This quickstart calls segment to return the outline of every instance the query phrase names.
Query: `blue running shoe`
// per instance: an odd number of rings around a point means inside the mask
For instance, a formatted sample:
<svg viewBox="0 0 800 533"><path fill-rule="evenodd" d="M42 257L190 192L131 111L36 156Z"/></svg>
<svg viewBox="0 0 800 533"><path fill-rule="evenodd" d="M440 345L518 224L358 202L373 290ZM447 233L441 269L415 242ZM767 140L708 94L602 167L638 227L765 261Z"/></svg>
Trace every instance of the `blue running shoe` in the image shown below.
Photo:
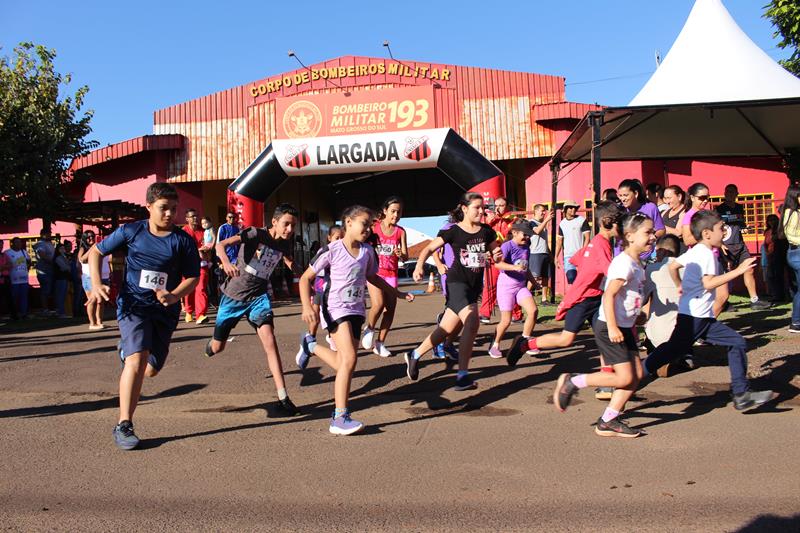
<svg viewBox="0 0 800 533"><path fill-rule="evenodd" d="M475 389L477 388L477 383L468 375L461 377L457 377L454 389L457 391L463 391Z"/></svg>
<svg viewBox="0 0 800 533"><path fill-rule="evenodd" d="M433 349L433 358L438 359L445 359L447 356L444 350L444 343L440 343L440 344L435 345Z"/></svg>
<svg viewBox="0 0 800 533"><path fill-rule="evenodd" d="M454 362L458 362L459 356L458 350L454 344L447 342L445 342L443 348L447 357L447 358Z"/></svg>
<svg viewBox="0 0 800 533"><path fill-rule="evenodd" d="M315 342L315 338L307 333L301 333L300 338L300 349L297 354L295 359L296 363L301 370L305 370L308 364L310 357L313 353L309 346L310 343Z"/></svg>
<svg viewBox="0 0 800 533"><path fill-rule="evenodd" d="M137 447L139 443L139 438L135 435L132 423L128 420L123 420L114 427L113 432L113 436L117 447L123 450L131 450Z"/></svg>
<svg viewBox="0 0 800 533"><path fill-rule="evenodd" d="M117 343L117 350L119 358L121 362L121 368L124 369L125 365L125 359L124 354L122 348L121 341Z"/></svg>
<svg viewBox="0 0 800 533"><path fill-rule="evenodd" d="M350 413L348 411L343 415L332 419L329 428L330 433L337 435L350 435L359 431L364 427L362 423L354 420L350 417Z"/></svg>

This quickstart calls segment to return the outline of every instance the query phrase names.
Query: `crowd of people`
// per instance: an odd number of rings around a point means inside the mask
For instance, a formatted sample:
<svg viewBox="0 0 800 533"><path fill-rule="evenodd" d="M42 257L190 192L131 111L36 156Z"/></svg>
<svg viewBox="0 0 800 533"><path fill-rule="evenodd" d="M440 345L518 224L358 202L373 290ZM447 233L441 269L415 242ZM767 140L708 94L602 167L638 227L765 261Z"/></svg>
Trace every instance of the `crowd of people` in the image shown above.
<svg viewBox="0 0 800 533"><path fill-rule="evenodd" d="M546 279L553 274L546 235L553 215L544 205L535 205L530 220L507 213L505 198L497 198L490 213L481 194L465 193L437 236L421 251L413 277L420 282L429 256L440 271L445 299L434 328L415 348L403 354L408 379L419 380L419 360L428 353L457 365L454 387L460 392L479 386L468 372L480 323L498 306L501 314L488 353L514 367L525 353L544 358L548 349L570 346L583 326L591 325L600 355L599 372L560 375L553 394L554 406L565 411L578 391L589 386L605 392L609 401L594 429L601 436L638 437L644 431L627 425L621 415L636 389L692 365L692 347L697 340L727 347L733 405L738 410L749 410L775 398L771 391L753 391L747 379L746 342L738 333L716 319L728 300L731 281L751 274L756 260L737 247L745 221L732 188L726 189L726 203L709 210L709 187L697 183L685 193L678 187L645 189L638 180L624 180L617 189L604 192L605 199L592 207L594 232L575 201L563 204L555 257L569 274L564 298L556 311L556 320L564 320L563 331L535 337L538 306L546 300ZM198 294L210 252L214 249L225 274L212 338L205 345L204 354L211 358L224 351L234 325L245 318L257 332L278 394L277 408L288 416L299 414L286 389L269 293L270 277L280 263L299 277L302 318L309 328L301 334L295 361L302 371L316 358L336 372L330 433L347 436L365 427L351 416L348 399L359 347L385 358L393 355L385 343L392 326L396 299L414 300L414 294L397 289L398 264L408 253L404 230L399 225L403 207L401 198L388 198L377 212L360 205L348 207L304 272L293 257L298 211L289 204L277 205L267 228L221 228L214 239L196 226L196 213L188 213L184 231L174 225L178 198L174 187L159 182L148 189L146 201L150 219L124 225L88 251L90 301L100 305L111 297L102 277L102 259L115 252L125 253L127 269L116 306L121 338L120 414L112 435L119 449L133 449L139 444L132 421L144 377L158 374L167 358L172 333L178 325L183 297L186 315L204 319L206 299ZM786 263L800 276L800 210L797 187L790 187L770 236L771 255L778 253L778 241L786 240ZM504 352L499 347L516 313L525 318L522 331ZM800 295L795 291L790 332L800 331ZM647 358L640 359L640 326L645 326ZM750 293L751 306L759 310L767 307L756 294ZM324 343L317 339L319 325L327 331ZM366 295L371 295L371 309L368 315ZM533 297L541 289L541 301Z"/></svg>

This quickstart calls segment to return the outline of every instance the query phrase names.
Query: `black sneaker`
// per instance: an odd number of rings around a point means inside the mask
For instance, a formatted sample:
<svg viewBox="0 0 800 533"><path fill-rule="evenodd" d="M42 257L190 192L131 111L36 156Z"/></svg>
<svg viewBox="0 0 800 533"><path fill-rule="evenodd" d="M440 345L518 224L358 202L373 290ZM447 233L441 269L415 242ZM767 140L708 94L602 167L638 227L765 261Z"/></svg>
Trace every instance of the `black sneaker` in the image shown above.
<svg viewBox="0 0 800 533"><path fill-rule="evenodd" d="M282 416L291 417L300 415L301 411L295 406L289 397L281 400L280 399L274 404L277 412Z"/></svg>
<svg viewBox="0 0 800 533"><path fill-rule="evenodd" d="M475 389L477 388L477 383L468 375L461 377L461 378L457 377L454 389L457 391L463 391Z"/></svg>
<svg viewBox="0 0 800 533"><path fill-rule="evenodd" d="M772 304L766 301L760 299L750 304L750 308L753 310L763 310L772 307Z"/></svg>
<svg viewBox="0 0 800 533"><path fill-rule="evenodd" d="M210 358L214 356L215 354L211 346L213 340L209 340L206 345L204 351L204 353L205 357Z"/></svg>
<svg viewBox="0 0 800 533"><path fill-rule="evenodd" d="M413 357L412 352L408 351L410 352L406 352L404 356L407 367L407 374L408 378L415 382L418 378L419 374L418 364L418 360Z"/></svg>
<svg viewBox="0 0 800 533"><path fill-rule="evenodd" d="M520 335L519 335L514 338L510 347L506 355L507 362L509 366L514 367L528 348L528 339Z"/></svg>
<svg viewBox="0 0 800 533"><path fill-rule="evenodd" d="M769 390L765 391L750 391L737 395L733 395L733 404L736 410L742 411L752 409L770 401L777 397L777 394L772 391Z"/></svg>
<svg viewBox="0 0 800 533"><path fill-rule="evenodd" d="M553 395L553 400L554 404L559 411L564 412L570 404L572 397L578 393L579 389L572 383L570 378L576 374L563 373L559 376Z"/></svg>
<svg viewBox="0 0 800 533"><path fill-rule="evenodd" d="M789 332L792 333L800 333L800 324L791 324L788 329Z"/></svg>
<svg viewBox="0 0 800 533"><path fill-rule="evenodd" d="M630 428L629 426L617 418L615 418L607 422L603 422L602 417L597 420L595 429L595 433L600 436L611 437L636 438L644 434L642 430Z"/></svg>
<svg viewBox="0 0 800 533"><path fill-rule="evenodd" d="M114 427L113 432L114 441L117 447L123 450L131 450L137 447L139 443L139 438L135 435L132 423L128 420L123 420Z"/></svg>

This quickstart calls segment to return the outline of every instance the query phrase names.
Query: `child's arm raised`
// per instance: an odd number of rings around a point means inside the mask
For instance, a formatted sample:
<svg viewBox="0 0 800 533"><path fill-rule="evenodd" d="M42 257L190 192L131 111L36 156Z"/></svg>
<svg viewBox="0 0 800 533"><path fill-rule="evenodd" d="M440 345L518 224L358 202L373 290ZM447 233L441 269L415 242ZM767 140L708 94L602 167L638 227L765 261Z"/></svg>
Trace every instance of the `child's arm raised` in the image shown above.
<svg viewBox="0 0 800 533"><path fill-rule="evenodd" d="M614 311L614 300L615 296L627 281L623 279L611 279L608 283L602 297L602 303L607 325L610 341L616 343L623 342L624 339L622 333L617 325L617 321Z"/></svg>
<svg viewBox="0 0 800 533"><path fill-rule="evenodd" d="M725 285L755 267L756 258L750 257L742 262L736 269L727 273L719 275L704 275L702 280L703 286L706 290L712 290L718 287Z"/></svg>

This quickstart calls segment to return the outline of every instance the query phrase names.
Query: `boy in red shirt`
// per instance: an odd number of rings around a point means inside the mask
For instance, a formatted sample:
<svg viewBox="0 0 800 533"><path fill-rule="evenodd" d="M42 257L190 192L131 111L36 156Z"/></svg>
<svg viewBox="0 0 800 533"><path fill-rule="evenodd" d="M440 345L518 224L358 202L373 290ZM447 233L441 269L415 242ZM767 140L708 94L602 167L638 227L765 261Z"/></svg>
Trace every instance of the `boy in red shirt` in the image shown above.
<svg viewBox="0 0 800 533"><path fill-rule="evenodd" d="M559 333L552 333L537 337L527 338L521 335L515 338L506 356L509 366L515 366L525 351L537 353L542 349L570 347L575 341L577 334L587 321L591 325L593 316L597 313L601 305L603 280L613 256L610 238L617 237L616 228L617 222L624 214L621 208L614 202L600 201L595 207L595 218L599 223L598 232L586 248L570 260L579 268L577 276L557 310L555 320L565 320L564 329Z"/></svg>

